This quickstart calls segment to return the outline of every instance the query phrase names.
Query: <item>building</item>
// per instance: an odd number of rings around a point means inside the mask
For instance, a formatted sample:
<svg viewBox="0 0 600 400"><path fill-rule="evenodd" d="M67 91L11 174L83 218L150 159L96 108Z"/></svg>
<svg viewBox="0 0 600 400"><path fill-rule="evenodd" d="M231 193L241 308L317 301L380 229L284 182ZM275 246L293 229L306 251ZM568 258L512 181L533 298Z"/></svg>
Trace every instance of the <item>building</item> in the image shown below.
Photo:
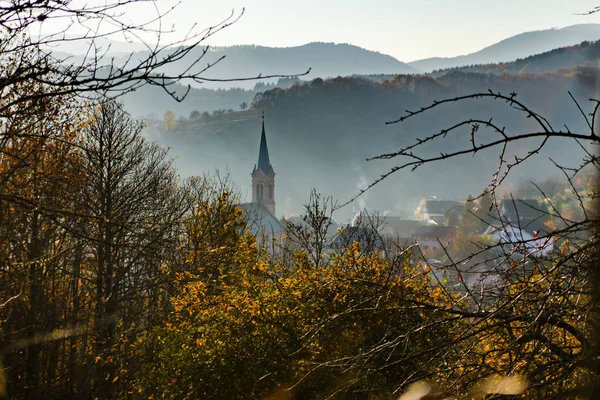
<svg viewBox="0 0 600 400"><path fill-rule="evenodd" d="M413 238L419 229L424 226L427 225L425 221L419 220L410 220L395 216L386 216L381 223L380 232L383 237L391 240L396 244L403 246L407 246L413 244Z"/></svg>
<svg viewBox="0 0 600 400"><path fill-rule="evenodd" d="M255 166L251 174L252 184L252 202L238 205L243 211L247 224L248 230L262 242L271 242L274 240L279 240L285 233L285 228L275 215L275 173L270 161L265 130L264 113L262 119L262 127L259 151L258 162Z"/></svg>
<svg viewBox="0 0 600 400"><path fill-rule="evenodd" d="M456 227L431 225L427 225L419 228L414 235L414 242L417 243L422 252L429 256L432 254L436 254L444 250L449 244L456 234L457 230Z"/></svg>
<svg viewBox="0 0 600 400"><path fill-rule="evenodd" d="M261 203L255 202L245 203L239 205L242 211L247 224L247 230L254 236L258 238L272 240L277 239L285 232L285 228L281 222Z"/></svg>
<svg viewBox="0 0 600 400"><path fill-rule="evenodd" d="M553 251L555 243L552 230L539 219L534 219L529 221L520 219L517 223L503 218L499 221L490 225L484 234L492 237L499 244L503 245L503 251L508 252L512 252L520 257L523 255L544 256Z"/></svg>
<svg viewBox="0 0 600 400"><path fill-rule="evenodd" d="M423 219L427 221L432 221L439 225L445 225L446 221L446 217L447 213L451 210L456 210L460 213L464 208L464 204L458 201L442 200L427 200L422 211Z"/></svg>
<svg viewBox="0 0 600 400"><path fill-rule="evenodd" d="M549 214L540 207L539 201L532 199L519 199L505 198L500 202L499 209L499 213L502 220L511 222L512 224L519 225L526 225L534 221L544 219Z"/></svg>
<svg viewBox="0 0 600 400"><path fill-rule="evenodd" d="M262 128L259 152L258 162L255 166L251 174L252 180L252 202L262 204L268 209L271 214L275 215L275 173L270 161L265 130L264 114L263 113L262 122Z"/></svg>
<svg viewBox="0 0 600 400"><path fill-rule="evenodd" d="M544 222L548 220L550 214L543 209L540 203L535 199L522 199L504 198L499 202L497 215L487 215L486 221L489 225L484 235L491 236L498 243L510 248L515 248L521 251L517 253L527 253L533 255L545 255L553 250L554 246L554 239L552 236L552 230Z"/></svg>

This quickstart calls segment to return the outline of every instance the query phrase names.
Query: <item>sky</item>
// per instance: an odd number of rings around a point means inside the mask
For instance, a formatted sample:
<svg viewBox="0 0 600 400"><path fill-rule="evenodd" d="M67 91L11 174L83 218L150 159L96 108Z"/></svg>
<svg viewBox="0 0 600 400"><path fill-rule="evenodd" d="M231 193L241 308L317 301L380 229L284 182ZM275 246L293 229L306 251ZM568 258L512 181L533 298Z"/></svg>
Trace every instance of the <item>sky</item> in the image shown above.
<svg viewBox="0 0 600 400"><path fill-rule="evenodd" d="M436 56L447 57L470 53L519 33L528 31L562 27L583 23L600 23L600 14L589 16L577 15L600 5L600 0L370 0L307 0L299 1L277 0L221 0L217 1L181 0L180 4L164 18L162 28L174 28L180 36L195 25L197 31L216 24L230 15L233 10L236 16L245 8L243 16L234 24L211 38L209 43L218 45L253 44L278 47L294 46L316 41L354 44L364 48L391 55L402 61L409 61ZM142 3L125 15L134 23L155 16L156 11L151 3ZM159 10L165 11L178 2L174 0L161 0L156 3Z"/></svg>

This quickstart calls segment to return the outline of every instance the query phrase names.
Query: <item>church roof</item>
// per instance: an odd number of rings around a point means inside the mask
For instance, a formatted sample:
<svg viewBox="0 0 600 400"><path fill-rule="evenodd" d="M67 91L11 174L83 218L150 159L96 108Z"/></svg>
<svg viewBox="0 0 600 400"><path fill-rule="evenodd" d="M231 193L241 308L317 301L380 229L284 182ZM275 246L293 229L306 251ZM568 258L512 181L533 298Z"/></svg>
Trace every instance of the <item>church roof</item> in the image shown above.
<svg viewBox="0 0 600 400"><path fill-rule="evenodd" d="M285 228L281 222L261 203L255 202L247 203L238 204L242 211L247 223L247 229L255 236L260 236L265 234L277 234L285 232Z"/></svg>
<svg viewBox="0 0 600 400"><path fill-rule="evenodd" d="M267 143L265 129L264 118L264 114L263 116L262 125L262 129L260 145L258 163L254 168L253 173L259 170L267 175L274 171L270 162Z"/></svg>

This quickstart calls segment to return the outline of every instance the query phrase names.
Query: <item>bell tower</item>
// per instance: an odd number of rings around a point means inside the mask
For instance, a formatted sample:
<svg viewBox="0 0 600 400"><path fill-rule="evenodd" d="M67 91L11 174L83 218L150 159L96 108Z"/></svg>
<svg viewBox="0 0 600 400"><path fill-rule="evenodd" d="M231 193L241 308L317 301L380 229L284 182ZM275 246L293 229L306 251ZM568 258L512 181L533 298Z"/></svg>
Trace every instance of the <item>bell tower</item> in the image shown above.
<svg viewBox="0 0 600 400"><path fill-rule="evenodd" d="M265 119L263 111L262 120L262 128L259 152L258 162L255 166L251 174L252 180L252 201L256 203L261 203L268 209L271 214L275 215L275 199L274 195L275 185L275 173L270 162L265 131Z"/></svg>

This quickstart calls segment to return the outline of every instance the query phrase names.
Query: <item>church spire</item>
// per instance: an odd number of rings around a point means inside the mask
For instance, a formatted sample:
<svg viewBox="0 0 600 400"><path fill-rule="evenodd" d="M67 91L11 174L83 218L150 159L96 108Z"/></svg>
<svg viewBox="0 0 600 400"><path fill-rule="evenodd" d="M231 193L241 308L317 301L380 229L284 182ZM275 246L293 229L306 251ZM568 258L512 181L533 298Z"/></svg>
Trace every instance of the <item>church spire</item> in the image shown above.
<svg viewBox="0 0 600 400"><path fill-rule="evenodd" d="M274 215L275 213L275 197L274 193L275 189L275 173L270 162L265 131L264 116L263 112L262 121L262 128L259 152L258 164L256 164L252 173L252 194L253 202L263 204L270 213Z"/></svg>
<svg viewBox="0 0 600 400"><path fill-rule="evenodd" d="M262 120L262 130L260 143L258 163L256 169L261 170L265 174L269 174L273 169L270 162L267 143L265 129L265 120L264 113L263 111Z"/></svg>

